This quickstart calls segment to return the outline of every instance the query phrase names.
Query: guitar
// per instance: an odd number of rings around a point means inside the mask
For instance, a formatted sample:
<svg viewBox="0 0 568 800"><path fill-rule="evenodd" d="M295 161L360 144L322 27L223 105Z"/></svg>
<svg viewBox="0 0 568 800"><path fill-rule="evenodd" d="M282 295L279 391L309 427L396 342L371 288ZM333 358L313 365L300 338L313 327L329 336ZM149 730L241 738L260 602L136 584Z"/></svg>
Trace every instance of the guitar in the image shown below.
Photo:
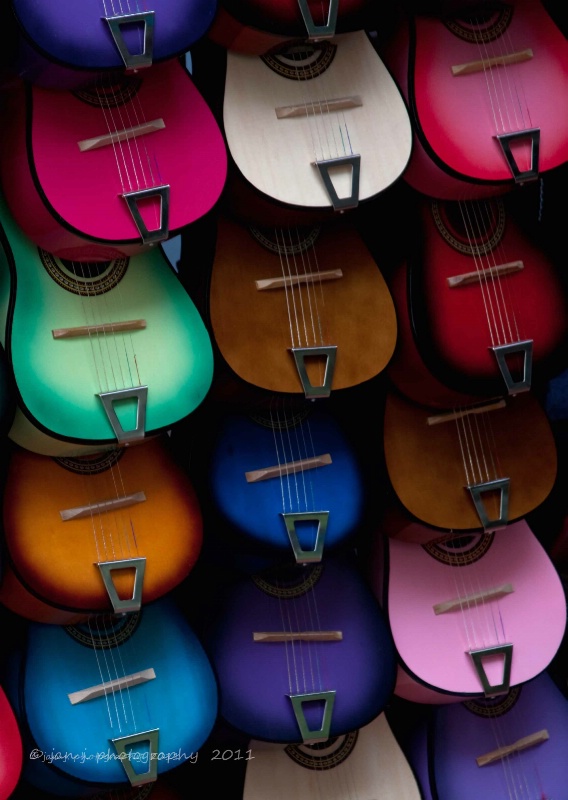
<svg viewBox="0 0 568 800"><path fill-rule="evenodd" d="M68 0L64 0L56 5L37 4L29 0L11 0L10 4L19 27L18 54L13 68L18 75L30 82L59 89L76 88L95 78L98 72L110 70L138 71L185 52L207 32L216 12L216 0L167 0L156 9L152 3L142 8L136 4L117 5L100 0L87 0L79 7Z"/></svg>
<svg viewBox="0 0 568 800"><path fill-rule="evenodd" d="M402 24L381 55L393 73L411 108L415 132L412 157L403 178L415 189L433 197L450 200L481 198L508 191L518 185L534 180L568 160L568 113L557 102L568 90L568 43L539 0L513 0L509 2L461 9L455 16L436 17L417 14Z"/></svg>
<svg viewBox="0 0 568 800"><path fill-rule="evenodd" d="M231 537L252 549L300 563L315 562L345 543L353 535L361 521L364 503L361 472L354 452L342 428L333 417L319 409L298 409L294 415L287 406L274 401L268 413L252 415L229 413L216 426L216 437L208 469L211 500L223 519L222 529Z"/></svg>
<svg viewBox="0 0 568 800"><path fill-rule="evenodd" d="M448 412L437 413L415 405L391 390L387 395L384 422L384 449L388 474L398 498L410 513L428 525L447 530L463 530L483 528L488 531L499 529L525 516L541 504L553 488L557 470L556 446L549 422L537 400L528 392L515 397L466 406L457 406Z"/></svg>
<svg viewBox="0 0 568 800"><path fill-rule="evenodd" d="M356 31L315 43L288 43L277 52L259 57L228 51L223 112L224 129L230 153L243 176L260 191L279 202L293 206L328 208L344 211L378 194L392 184L402 173L410 157L411 131L408 113L397 87L364 31Z"/></svg>
<svg viewBox="0 0 568 800"><path fill-rule="evenodd" d="M564 288L554 265L523 233L501 199L456 202L425 200L420 205L420 226L421 252L410 262L408 281L410 310L416 343L431 371L455 390L488 396L504 393L513 394L531 389L531 380L550 365L565 341L567 330L567 306Z"/></svg>
<svg viewBox="0 0 568 800"><path fill-rule="evenodd" d="M15 448L10 459L3 503L6 561L0 592L0 602L16 613L34 621L59 624L75 624L95 613L124 613L140 610L141 604L150 602L169 592L187 576L197 561L202 543L202 518L197 498L191 483L174 461L163 438L157 438L140 447L119 449L91 456L54 459Z"/></svg>
<svg viewBox="0 0 568 800"><path fill-rule="evenodd" d="M75 627L29 623L23 652L14 652L10 659L7 692L14 705L16 715L24 727L26 747L40 755L27 760L22 776L33 785L57 793L69 794L70 782L75 784L77 794L86 788L91 792L152 783L162 774L188 760L206 740L213 728L217 711L217 688L211 666L197 637L169 597L143 607L142 612L111 617L94 617L87 623Z"/></svg>
<svg viewBox="0 0 568 800"><path fill-rule="evenodd" d="M15 790L19 780L23 764L23 750L20 732L13 710L3 689L0 686L0 800L7 800Z"/></svg>
<svg viewBox="0 0 568 800"><path fill-rule="evenodd" d="M482 797L507 797L518 793L519 797L549 798L562 797L566 787L566 767L565 756L568 733L568 702L547 673L543 672L532 680L514 688L502 697L484 700L474 700L450 706L441 706L434 711L428 730L428 740L430 773L437 800L451 800L458 796L464 800Z"/></svg>
<svg viewBox="0 0 568 800"><path fill-rule="evenodd" d="M342 800L349 795L365 800L376 796L378 785L381 800L420 800L421 795L409 765L390 728L383 712L371 722L358 730L324 743L293 745L278 745L254 740L250 742L251 759L247 763L243 800L262 800L270 796L274 800L284 800L292 795L299 800L311 800L315 795L333 800Z"/></svg>
<svg viewBox="0 0 568 800"><path fill-rule="evenodd" d="M552 562L525 521L521 520L494 534L475 533L459 536L452 532L432 540L432 529L424 529L424 545L389 538L375 541L372 572L375 595L383 598L399 660L399 667L395 695L420 703L453 703L469 697L497 696L535 677L550 664L562 641L566 624L566 603L562 584Z"/></svg>
<svg viewBox="0 0 568 800"><path fill-rule="evenodd" d="M283 743L311 742L341 736L367 724L383 710L391 695L394 681L395 655L384 619L371 593L349 559L330 558L319 564L275 569L235 581L225 592L212 625L208 628L205 644L218 678L220 689L220 713L228 723L252 738Z"/></svg>
<svg viewBox="0 0 568 800"><path fill-rule="evenodd" d="M192 412L203 400L212 382L213 358L209 336L193 302L183 288L159 247L132 259L123 258L104 263L77 263L60 259L35 247L16 225L5 207L1 205L0 305L1 339L15 378L18 407L9 437L30 451L52 456L81 455L87 446L94 452L138 441L167 428Z"/></svg>
<svg viewBox="0 0 568 800"><path fill-rule="evenodd" d="M91 262L136 255L172 236L213 208L222 191L226 174L226 152L222 135L213 115L186 70L177 59L171 59L139 74L120 78L103 75L98 82L74 92L42 88L22 83L7 93L6 123L0 161L0 174L6 200L19 226L38 246L58 257Z"/></svg>
<svg viewBox="0 0 568 800"><path fill-rule="evenodd" d="M387 286L376 264L355 230L347 225L278 228L269 230L255 226L245 227L221 216L218 221L216 252L212 270L209 297L209 312L213 336L225 361L240 378L258 387L274 392L297 394L303 392L307 397L328 396L330 392L360 384L376 376L385 368L394 350L397 328L394 306Z"/></svg>

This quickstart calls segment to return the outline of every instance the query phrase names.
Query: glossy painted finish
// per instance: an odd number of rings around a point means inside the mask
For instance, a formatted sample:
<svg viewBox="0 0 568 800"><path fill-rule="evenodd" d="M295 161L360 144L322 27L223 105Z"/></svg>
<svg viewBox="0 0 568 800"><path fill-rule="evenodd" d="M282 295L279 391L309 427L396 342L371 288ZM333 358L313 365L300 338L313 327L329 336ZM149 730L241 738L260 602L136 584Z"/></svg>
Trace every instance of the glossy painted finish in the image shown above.
<svg viewBox="0 0 568 800"><path fill-rule="evenodd" d="M431 770L438 800L453 800L458 796L464 800L473 800L480 797L508 797L517 790L527 797L564 799L568 797L567 781L566 748L568 737L568 701L547 673L543 673L519 687L518 694L514 691L489 703L462 704L438 708L434 712L428 733ZM477 763L476 758L543 730L548 733L548 740L481 767Z"/></svg>
<svg viewBox="0 0 568 800"><path fill-rule="evenodd" d="M241 580L228 591L219 610L218 620L208 630L206 644L220 685L220 714L233 726L255 738L278 742L300 742L302 738L289 696L294 693L336 691L331 719L330 736L342 735L366 724L383 710L392 693L395 669L395 654L385 621L375 600L359 574L347 560L327 559L322 566L295 568L295 572L265 574L272 591L290 593L289 599L267 594L250 578ZM341 630L343 637L341 641L307 642L254 642L252 632ZM304 712L311 730L321 727L322 709L305 704Z"/></svg>
<svg viewBox="0 0 568 800"><path fill-rule="evenodd" d="M209 336L196 308L159 247L134 259L104 264L100 275L93 266L77 266L41 254L4 209L2 213L4 251L0 271L1 337L14 372L20 411L36 428L54 438L103 449L117 440L97 393L147 385L146 434L166 428L188 415L201 403L210 387L213 373L213 356ZM103 325L105 333L61 339L54 338L51 330L68 327ZM112 322L145 319L146 328L110 334ZM123 411L122 424L126 431L135 427L133 405ZM15 432L14 441L34 451L34 443L25 434L23 440ZM63 455L55 443L49 455ZM107 292L92 294L106 284Z"/></svg>
<svg viewBox="0 0 568 800"><path fill-rule="evenodd" d="M137 624L135 617L117 618L114 630L132 626L130 637L109 648L94 650L90 644L103 633L95 618L80 628L84 641L74 638L75 628L30 623L19 673L14 672L8 692L15 705L17 715L26 723L31 740L26 743L46 754L61 753L77 754L78 758L54 759L53 766L63 772L63 785L68 787L69 778L76 781L79 789L93 785L100 790L128 784L128 779L111 739L159 729L157 752L163 755L149 760L147 740L133 746L132 767L139 773L147 772L150 760L157 766L158 775L180 765L189 755L200 747L210 734L217 714L217 688L211 666L197 638L171 600L163 599L144 607ZM155 671L155 679L73 705L67 697L70 693L151 668ZM42 759L27 760L24 777L34 785L42 786L46 775L52 774L48 785L57 786L57 772Z"/></svg>
<svg viewBox="0 0 568 800"><path fill-rule="evenodd" d="M21 85L11 91L0 165L4 194L18 224L37 245L60 257L84 261L103 261L123 255L136 255L152 247L144 242L122 194L147 189L155 193L139 205L146 226L152 231L160 229L160 203L155 188L169 185L169 237L210 210L220 197L226 175L226 152L222 134L208 106L179 60L171 59L121 83L109 77L79 93ZM82 151L77 143L128 129L161 119L165 127L120 142ZM100 102L110 102L106 110Z"/></svg>
<svg viewBox="0 0 568 800"><path fill-rule="evenodd" d="M387 612L401 667L407 675L400 674L395 691L401 697L420 702L454 702L468 696L483 696L483 688L468 651L511 643L513 647L510 683L515 686L530 680L547 667L559 648L566 627L566 604L560 579L550 559L525 521L519 521L488 537L465 537L454 545L432 544L427 546L390 539L385 543L388 574L384 592ZM489 658L484 661L490 685L498 684L503 673L502 659ZM513 592L483 602L463 599L511 583ZM434 613L434 605L462 597L454 610L439 614ZM443 695L438 699L422 699L421 688L433 689ZM427 530L424 535L431 538L431 531ZM375 591L381 593L382 587L377 585Z"/></svg>
<svg viewBox="0 0 568 800"><path fill-rule="evenodd" d="M37 66L42 55L48 70L50 62L66 68L66 75L74 71L79 80L85 80L84 70L123 69L124 63L105 19L142 13L153 13L153 63L167 59L186 51L205 34L215 15L217 0L162 0L158 3L139 4L130 0L118 4L101 0L85 0L79 5L69 0L63 0L55 4L38 3L33 0L11 0L11 5L23 33L23 52L20 56L18 72L27 80L41 80L44 71ZM134 55L144 52L141 27L132 24L122 26L122 34L129 53Z"/></svg>
<svg viewBox="0 0 568 800"><path fill-rule="evenodd" d="M218 429L209 472L212 499L235 535L260 548L268 548L291 560L292 551L282 514L328 511L323 554L343 544L355 533L362 519L364 498L361 472L354 452L341 427L333 417L315 408L306 418L287 428L279 429L275 423L285 420L285 415L274 413L274 430L244 415L230 414L222 420ZM322 455L330 455L331 463L289 474L283 474L256 482L248 482L244 473ZM296 531L300 545L305 550L313 549L318 525L315 521L297 523Z"/></svg>

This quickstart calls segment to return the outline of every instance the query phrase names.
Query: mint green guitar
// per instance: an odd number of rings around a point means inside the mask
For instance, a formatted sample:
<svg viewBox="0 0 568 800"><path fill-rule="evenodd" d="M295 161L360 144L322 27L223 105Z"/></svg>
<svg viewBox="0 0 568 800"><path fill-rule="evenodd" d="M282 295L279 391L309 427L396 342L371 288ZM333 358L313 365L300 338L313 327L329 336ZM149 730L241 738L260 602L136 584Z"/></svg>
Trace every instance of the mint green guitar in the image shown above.
<svg viewBox="0 0 568 800"><path fill-rule="evenodd" d="M0 338L14 373L18 408L9 436L16 443L33 452L55 456L78 455L136 443L175 424L196 409L209 390L213 375L213 355L209 335L197 310L159 246L138 256L101 263L80 263L60 260L36 247L17 226L0 197Z"/></svg>

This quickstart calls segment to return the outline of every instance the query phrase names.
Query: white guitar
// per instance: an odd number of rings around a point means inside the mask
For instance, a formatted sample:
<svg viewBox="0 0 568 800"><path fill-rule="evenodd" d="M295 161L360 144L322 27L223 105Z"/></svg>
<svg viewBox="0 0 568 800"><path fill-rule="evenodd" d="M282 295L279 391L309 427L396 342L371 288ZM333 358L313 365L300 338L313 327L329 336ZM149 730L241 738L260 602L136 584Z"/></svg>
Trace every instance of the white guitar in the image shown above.
<svg viewBox="0 0 568 800"><path fill-rule="evenodd" d="M266 195L285 204L313 208L331 207L339 211L355 207L359 202L373 197L391 185L403 172L410 157L412 137L410 120L399 89L363 30L316 42L290 42L277 53L259 57L228 51L224 106L224 125L228 145L235 163L247 180Z"/></svg>

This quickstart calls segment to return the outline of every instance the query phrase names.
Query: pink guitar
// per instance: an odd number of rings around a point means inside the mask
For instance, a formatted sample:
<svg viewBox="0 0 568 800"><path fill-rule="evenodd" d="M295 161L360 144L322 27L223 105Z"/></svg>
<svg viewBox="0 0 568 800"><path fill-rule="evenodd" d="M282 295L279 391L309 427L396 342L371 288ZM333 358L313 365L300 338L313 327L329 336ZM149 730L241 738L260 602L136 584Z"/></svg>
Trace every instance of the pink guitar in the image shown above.
<svg viewBox="0 0 568 800"><path fill-rule="evenodd" d="M568 91L568 43L539 0L513 0L507 3L485 4L485 9L465 7L451 16L440 17L416 15L390 39L382 56L394 75L412 110L415 136L412 157L404 177L413 187L426 194L443 199L473 199L502 193L564 163L568 158L568 109L560 100Z"/></svg>
<svg viewBox="0 0 568 800"><path fill-rule="evenodd" d="M390 539L376 545L373 579L375 594L383 597L399 659L399 667L395 694L408 700L424 703L452 703L472 697L496 696L536 676L548 666L560 646L566 625L566 602L561 582L552 562L523 519L494 534L448 535L432 540L433 530L424 526L424 545Z"/></svg>
<svg viewBox="0 0 568 800"><path fill-rule="evenodd" d="M0 800L6 800L13 794L18 782L23 762L23 748L18 725L11 706L2 688L0 688Z"/></svg>
<svg viewBox="0 0 568 800"><path fill-rule="evenodd" d="M82 91L70 92L20 85L9 95L0 160L0 175L6 199L20 227L36 245L60 258L79 261L107 261L125 255L135 255L168 238L209 211L221 195L226 175L226 149L214 116L183 66L176 59L156 65L141 75L113 79L109 74Z"/></svg>

